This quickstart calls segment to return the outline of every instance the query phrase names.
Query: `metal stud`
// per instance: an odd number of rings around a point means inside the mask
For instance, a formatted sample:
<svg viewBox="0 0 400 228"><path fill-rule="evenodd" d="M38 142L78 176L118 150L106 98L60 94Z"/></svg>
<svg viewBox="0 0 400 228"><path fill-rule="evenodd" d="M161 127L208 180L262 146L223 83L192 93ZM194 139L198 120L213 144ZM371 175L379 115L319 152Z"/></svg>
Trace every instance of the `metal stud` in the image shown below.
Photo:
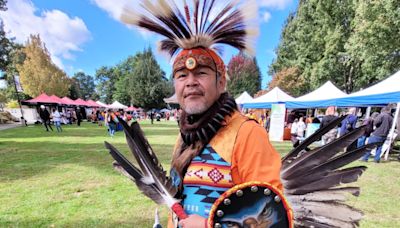
<svg viewBox="0 0 400 228"><path fill-rule="evenodd" d="M224 204L226 205L230 205L231 204L231 200L227 198L225 199L224 200Z"/></svg>
<svg viewBox="0 0 400 228"><path fill-rule="evenodd" d="M217 228L222 228L222 225L219 223L215 223L214 227Z"/></svg>
<svg viewBox="0 0 400 228"><path fill-rule="evenodd" d="M282 200L281 199L277 194L274 198L275 202L278 203Z"/></svg>
<svg viewBox="0 0 400 228"><path fill-rule="evenodd" d="M271 194L271 190L267 188L264 190L264 195L270 195Z"/></svg>
<svg viewBox="0 0 400 228"><path fill-rule="evenodd" d="M256 186L252 186L251 189L252 192L257 192L258 191L258 187Z"/></svg>
<svg viewBox="0 0 400 228"><path fill-rule="evenodd" d="M220 217L224 216L224 212L222 210L218 210L216 214L217 214L218 217Z"/></svg>
<svg viewBox="0 0 400 228"><path fill-rule="evenodd" d="M239 197L243 196L243 191L242 190L238 190L237 192L236 190L236 195Z"/></svg>

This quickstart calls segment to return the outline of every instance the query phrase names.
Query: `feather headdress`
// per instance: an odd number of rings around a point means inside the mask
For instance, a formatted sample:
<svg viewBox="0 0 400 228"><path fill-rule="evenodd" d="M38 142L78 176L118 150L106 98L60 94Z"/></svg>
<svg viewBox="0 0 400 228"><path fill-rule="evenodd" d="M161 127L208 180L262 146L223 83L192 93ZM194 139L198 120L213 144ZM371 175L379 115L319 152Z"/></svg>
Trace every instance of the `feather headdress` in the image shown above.
<svg viewBox="0 0 400 228"><path fill-rule="evenodd" d="M122 14L121 19L124 23L138 26L147 30L161 35L165 37L159 44L159 50L169 53L171 57L177 54L181 49L191 49L200 47L210 49L216 44L225 44L246 52L250 54L254 53L252 45L254 39L258 34L258 25L257 20L258 12L257 5L255 0L246 1L232 0L223 1L209 0L194 0L188 4L188 1L182 0L181 4L177 4L172 0L159 0L155 1L147 0L141 0L139 9L136 7L125 7Z"/></svg>

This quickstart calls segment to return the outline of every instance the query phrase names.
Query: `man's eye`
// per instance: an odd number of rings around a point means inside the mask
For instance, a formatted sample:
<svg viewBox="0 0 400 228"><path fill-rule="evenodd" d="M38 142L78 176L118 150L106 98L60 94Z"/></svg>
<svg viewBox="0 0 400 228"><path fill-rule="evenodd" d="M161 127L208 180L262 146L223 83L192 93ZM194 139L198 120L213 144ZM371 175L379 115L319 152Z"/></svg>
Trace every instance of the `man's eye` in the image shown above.
<svg viewBox="0 0 400 228"><path fill-rule="evenodd" d="M261 214L262 216L269 217L272 213L272 208L268 207L265 207L262 213Z"/></svg>
<svg viewBox="0 0 400 228"><path fill-rule="evenodd" d="M175 77L178 79L180 79L186 77L186 74L180 74Z"/></svg>
<svg viewBox="0 0 400 228"><path fill-rule="evenodd" d="M201 71L200 74L203 75L207 74L207 72L203 71Z"/></svg>

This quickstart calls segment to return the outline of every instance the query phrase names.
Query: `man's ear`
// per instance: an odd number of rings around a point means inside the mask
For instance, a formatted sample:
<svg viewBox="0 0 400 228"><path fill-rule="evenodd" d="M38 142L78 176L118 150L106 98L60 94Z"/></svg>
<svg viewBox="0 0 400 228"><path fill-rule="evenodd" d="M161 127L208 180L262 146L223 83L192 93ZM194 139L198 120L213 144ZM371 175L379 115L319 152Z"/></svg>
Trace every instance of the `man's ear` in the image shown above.
<svg viewBox="0 0 400 228"><path fill-rule="evenodd" d="M217 78L217 83L218 91L222 93L223 91L224 93L226 89L226 85L227 81L225 76L222 76L218 75Z"/></svg>

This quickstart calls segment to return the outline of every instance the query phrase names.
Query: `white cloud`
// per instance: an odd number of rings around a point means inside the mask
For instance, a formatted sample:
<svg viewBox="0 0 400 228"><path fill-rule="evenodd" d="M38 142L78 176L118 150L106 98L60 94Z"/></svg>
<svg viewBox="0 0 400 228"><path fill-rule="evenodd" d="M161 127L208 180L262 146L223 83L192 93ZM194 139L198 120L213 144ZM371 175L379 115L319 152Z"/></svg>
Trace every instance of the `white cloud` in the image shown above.
<svg viewBox="0 0 400 228"><path fill-rule="evenodd" d="M265 24L266 23L271 19L271 13L270 13L267 11L266 11L262 13L262 20Z"/></svg>
<svg viewBox="0 0 400 228"><path fill-rule="evenodd" d="M259 3L261 7L271 8L276 9L280 9L280 10L284 9L293 3L293 0L259 0Z"/></svg>
<svg viewBox="0 0 400 228"><path fill-rule="evenodd" d="M14 37L18 43L25 43L30 34L40 34L41 39L45 44L51 55L53 62L63 69L62 59L73 59L74 57L73 52L83 50L79 47L92 38L91 35L84 22L81 18L76 17L72 18L65 13L59 10L54 10L44 11L37 15L37 10L31 0L14 0L7 3L8 10L0 13L5 25L5 31L9 32L9 36Z"/></svg>
<svg viewBox="0 0 400 228"><path fill-rule="evenodd" d="M106 0L91 0L91 2L98 6L100 8L107 12L112 18L118 21L120 21L120 17L123 9L127 4L132 5L133 0L112 0L114 1Z"/></svg>

